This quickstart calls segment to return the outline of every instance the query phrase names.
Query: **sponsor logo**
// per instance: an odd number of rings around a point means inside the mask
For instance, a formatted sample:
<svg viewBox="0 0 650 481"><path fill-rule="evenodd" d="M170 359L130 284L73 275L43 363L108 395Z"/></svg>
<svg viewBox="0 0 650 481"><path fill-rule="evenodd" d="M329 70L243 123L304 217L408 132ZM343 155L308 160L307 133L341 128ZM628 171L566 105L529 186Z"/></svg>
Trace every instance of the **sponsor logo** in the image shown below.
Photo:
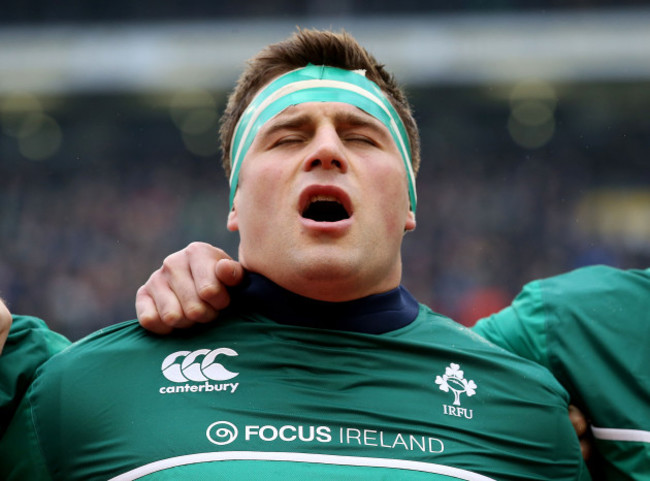
<svg viewBox="0 0 650 481"><path fill-rule="evenodd" d="M169 386L164 386L159 389L160 394L169 394L183 392L227 392L234 393L239 385L238 381L234 383L212 382L210 381L225 381L235 378L240 373L230 371L220 362L229 357L239 356L237 352L229 348L222 347L214 350L206 349L201 349L194 351L178 351L168 355L162 362L161 371L165 378L177 384Z"/></svg>
<svg viewBox="0 0 650 481"><path fill-rule="evenodd" d="M468 380L464 378L464 371L460 369L460 365L455 363L451 363L445 370L445 375L438 375L435 380L435 384L439 385L439 389L445 392L452 392L454 396L453 406L443 404L443 413L447 415L472 419L473 415L473 410L460 407L461 405L461 394L465 394L468 398L476 394L477 384L472 380Z"/></svg>
<svg viewBox="0 0 650 481"><path fill-rule="evenodd" d="M435 437L397 432L388 432L376 429L360 429L352 427L334 427L323 425L299 425L287 424L279 426L270 424L262 425L248 424L240 427L243 436L239 437L240 429L231 422L222 420L210 424L206 431L206 437L210 443L221 446L231 444L239 438L241 443L247 443L252 441L270 443L307 443L334 444L342 446L360 446L420 452L431 454L439 454L444 452L445 448L443 441Z"/></svg>
<svg viewBox="0 0 650 481"><path fill-rule="evenodd" d="M213 423L207 428L206 435L210 442L217 445L226 445L231 443L238 438L238 428L233 424L226 421L220 421Z"/></svg>

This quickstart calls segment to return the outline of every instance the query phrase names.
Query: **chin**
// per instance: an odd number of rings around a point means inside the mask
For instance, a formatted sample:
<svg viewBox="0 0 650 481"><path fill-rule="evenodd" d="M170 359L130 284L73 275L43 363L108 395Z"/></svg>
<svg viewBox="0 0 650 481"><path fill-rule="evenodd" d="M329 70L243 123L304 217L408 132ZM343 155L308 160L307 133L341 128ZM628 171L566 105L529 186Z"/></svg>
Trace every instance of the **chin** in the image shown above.
<svg viewBox="0 0 650 481"><path fill-rule="evenodd" d="M300 270L302 273L302 277L311 281L339 281L342 279L347 279L360 270L349 263L338 261L334 259L326 259L312 264L305 266Z"/></svg>

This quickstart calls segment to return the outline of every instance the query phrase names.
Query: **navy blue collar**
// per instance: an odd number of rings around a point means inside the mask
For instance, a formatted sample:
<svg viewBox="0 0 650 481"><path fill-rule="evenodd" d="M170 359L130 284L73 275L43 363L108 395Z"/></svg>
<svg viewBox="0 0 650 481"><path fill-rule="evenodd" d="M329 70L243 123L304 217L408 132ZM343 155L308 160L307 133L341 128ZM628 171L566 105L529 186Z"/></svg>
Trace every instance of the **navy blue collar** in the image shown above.
<svg viewBox="0 0 650 481"><path fill-rule="evenodd" d="M406 289L402 286L386 292L351 301L334 303L316 300L300 296L281 287L259 274L247 273L241 285L232 291L232 305L241 311L255 312L265 316L275 322L289 325L376 334L380 334L401 328L409 324L416 318L419 311L419 304Z"/></svg>

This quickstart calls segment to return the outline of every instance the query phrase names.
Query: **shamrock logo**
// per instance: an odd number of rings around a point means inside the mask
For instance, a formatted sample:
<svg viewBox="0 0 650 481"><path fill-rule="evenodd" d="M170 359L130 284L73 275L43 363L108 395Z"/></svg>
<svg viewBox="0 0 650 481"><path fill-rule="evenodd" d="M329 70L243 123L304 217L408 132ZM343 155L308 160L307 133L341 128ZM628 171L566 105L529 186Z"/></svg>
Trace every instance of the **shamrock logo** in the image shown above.
<svg viewBox="0 0 650 481"><path fill-rule="evenodd" d="M451 390L454 394L454 400L453 405L460 406L460 396L463 392L469 397L473 396L476 392L477 386L473 380L468 380L464 379L464 371L460 370L460 365L455 363L450 363L449 367L446 367L444 376L436 376L435 383L439 385L440 390L447 392Z"/></svg>

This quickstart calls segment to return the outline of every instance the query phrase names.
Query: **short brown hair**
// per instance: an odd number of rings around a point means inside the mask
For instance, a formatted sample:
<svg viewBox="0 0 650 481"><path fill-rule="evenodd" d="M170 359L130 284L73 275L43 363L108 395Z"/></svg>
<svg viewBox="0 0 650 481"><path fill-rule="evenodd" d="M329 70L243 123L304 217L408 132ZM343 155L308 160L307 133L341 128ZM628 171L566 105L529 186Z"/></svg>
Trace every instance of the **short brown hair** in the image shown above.
<svg viewBox="0 0 650 481"><path fill-rule="evenodd" d="M420 162L420 142L418 130L405 94L390 73L348 33L305 29L300 29L290 37L278 43L267 46L248 62L247 67L239 78L235 87L229 97L225 111L221 119L220 134L223 168L229 176L231 168L230 149L234 130L239 119L258 91L273 79L285 73L305 66L309 63L316 65L325 65L350 70L365 69L367 77L379 86L394 106L404 123L408 134L412 155L411 161L414 172L417 173Z"/></svg>

